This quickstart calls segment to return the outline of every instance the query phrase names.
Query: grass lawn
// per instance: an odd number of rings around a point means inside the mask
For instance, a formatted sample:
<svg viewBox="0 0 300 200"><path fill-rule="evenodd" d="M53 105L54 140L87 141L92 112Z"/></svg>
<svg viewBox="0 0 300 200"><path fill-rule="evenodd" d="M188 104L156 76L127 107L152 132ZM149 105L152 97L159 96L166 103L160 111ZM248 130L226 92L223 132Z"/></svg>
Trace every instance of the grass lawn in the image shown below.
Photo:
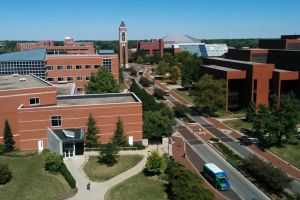
<svg viewBox="0 0 300 200"><path fill-rule="evenodd" d="M242 119L240 118L245 118L246 113L244 111L240 111L232 113L233 112L229 113L228 113L224 110L218 110L216 113L217 116L218 114L218 117L223 118L227 118L227 115L229 119L232 118L237 118Z"/></svg>
<svg viewBox="0 0 300 200"><path fill-rule="evenodd" d="M241 130L242 128L245 129L252 130L252 124L243 120L239 119L235 120L229 120L228 123L228 125L226 120L224 123L225 123L225 124L236 130Z"/></svg>
<svg viewBox="0 0 300 200"><path fill-rule="evenodd" d="M113 166L109 167L105 165L101 164L98 163L98 157L96 156L90 156L88 161L85 165L84 168L85 173L86 173L90 180L100 182L105 181L116 176L129 169L133 167L140 162L143 158L143 156L137 155L123 155L119 156L119 162Z"/></svg>
<svg viewBox="0 0 300 200"><path fill-rule="evenodd" d="M105 195L105 200L166 200L167 198L167 194L166 194L164 185L158 178L152 177L147 177L142 173L140 173L136 175L115 186L108 191Z"/></svg>
<svg viewBox="0 0 300 200"><path fill-rule="evenodd" d="M195 97L191 95L190 96L188 90L176 89L172 89L172 91L179 95L188 101L192 103L194 103L194 101Z"/></svg>
<svg viewBox="0 0 300 200"><path fill-rule="evenodd" d="M0 162L8 163L9 167L12 172L12 178L10 182L5 185L0 186L0 199L7 200L13 199L14 200L23 200L27 198L27 197L31 200L39 200L54 199L70 192L71 190L69 186L61 175L52 175L45 171L43 161L41 156L19 157L12 157L0 156Z"/></svg>
<svg viewBox="0 0 300 200"><path fill-rule="evenodd" d="M287 144L283 147L282 148L274 147L270 148L269 150L273 153L280 157L284 160L288 162L299 169L300 169L300 140L299 143L297 145Z"/></svg>

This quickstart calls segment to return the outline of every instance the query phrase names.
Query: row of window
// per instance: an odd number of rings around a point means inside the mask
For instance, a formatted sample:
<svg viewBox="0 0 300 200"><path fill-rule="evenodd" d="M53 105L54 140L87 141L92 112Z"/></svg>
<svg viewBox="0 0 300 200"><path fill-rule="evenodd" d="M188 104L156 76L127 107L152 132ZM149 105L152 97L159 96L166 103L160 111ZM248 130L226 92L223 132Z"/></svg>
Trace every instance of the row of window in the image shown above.
<svg viewBox="0 0 300 200"><path fill-rule="evenodd" d="M55 67L55 66L46 66L47 70L55 70ZM71 65L67 65L66 68L68 70L73 70L73 66ZM82 69L82 65L77 65L76 64L75 69L78 70ZM59 66L61 65L57 66L56 67L56 69L59 70L63 70L64 68L64 66ZM87 69L91 69L91 65L85 65L85 67L83 68ZM94 65L94 69L96 69L100 68L100 65Z"/></svg>
<svg viewBox="0 0 300 200"><path fill-rule="evenodd" d="M57 80L58 82L67 81L74 81L75 79L74 78L76 77L66 77L66 79L63 77L58 77ZM88 81L90 80L90 76L86 76L85 78L80 76L79 76L75 78L77 79L75 80L79 81L85 80ZM47 81L52 82L54 82L55 79L51 77L49 77L48 76Z"/></svg>

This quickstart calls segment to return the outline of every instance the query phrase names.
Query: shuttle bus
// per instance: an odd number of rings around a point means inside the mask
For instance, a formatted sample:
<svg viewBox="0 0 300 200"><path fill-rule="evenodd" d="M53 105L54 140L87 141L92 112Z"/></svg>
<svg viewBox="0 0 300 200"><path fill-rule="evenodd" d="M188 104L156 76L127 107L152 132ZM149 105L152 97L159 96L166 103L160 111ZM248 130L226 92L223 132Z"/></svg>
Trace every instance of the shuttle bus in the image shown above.
<svg viewBox="0 0 300 200"><path fill-rule="evenodd" d="M228 177L226 173L213 163L206 163L208 164L204 164L202 173L203 175L213 186L222 191L224 190L228 190L230 189L230 185L228 181Z"/></svg>

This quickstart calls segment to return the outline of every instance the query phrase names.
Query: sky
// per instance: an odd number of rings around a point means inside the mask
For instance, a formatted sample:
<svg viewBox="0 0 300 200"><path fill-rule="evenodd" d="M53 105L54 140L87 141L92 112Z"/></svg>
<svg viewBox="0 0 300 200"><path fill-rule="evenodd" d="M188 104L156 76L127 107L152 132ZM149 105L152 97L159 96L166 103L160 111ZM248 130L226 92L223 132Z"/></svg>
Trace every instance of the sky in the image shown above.
<svg viewBox="0 0 300 200"><path fill-rule="evenodd" d="M62 40L66 36L70 36L77 40L118 40L118 28L123 18L128 30L128 40L143 39L161 38L169 34L174 35L186 34L199 39L264 38L278 38L282 34L300 34L300 0L0 0L0 40Z"/></svg>

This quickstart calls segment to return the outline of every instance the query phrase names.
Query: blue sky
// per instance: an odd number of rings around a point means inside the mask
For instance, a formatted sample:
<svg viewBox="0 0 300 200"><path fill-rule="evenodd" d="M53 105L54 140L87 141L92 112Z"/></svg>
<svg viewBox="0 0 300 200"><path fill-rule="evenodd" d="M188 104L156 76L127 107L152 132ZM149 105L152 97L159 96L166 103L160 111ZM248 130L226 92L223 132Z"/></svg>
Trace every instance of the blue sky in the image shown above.
<svg viewBox="0 0 300 200"><path fill-rule="evenodd" d="M141 39L160 38L168 34L187 34L200 39L217 38L261 38L278 37L282 34L300 34L300 0L0 0L0 40L9 40L13 39L24 40L41 40L45 39L62 40L67 35L71 36L76 40L90 39L93 40L113 40L118 38L118 27L123 17L127 26L129 39Z"/></svg>

